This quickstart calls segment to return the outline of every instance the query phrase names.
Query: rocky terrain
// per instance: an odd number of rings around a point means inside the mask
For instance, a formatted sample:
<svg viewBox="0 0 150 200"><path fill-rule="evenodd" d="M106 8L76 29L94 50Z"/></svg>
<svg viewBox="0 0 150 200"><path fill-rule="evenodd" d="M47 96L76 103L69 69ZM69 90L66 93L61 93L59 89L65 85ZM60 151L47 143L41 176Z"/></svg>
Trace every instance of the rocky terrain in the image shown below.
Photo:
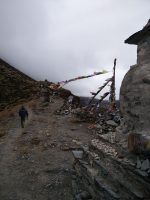
<svg viewBox="0 0 150 200"><path fill-rule="evenodd" d="M25 101L26 99L30 98L37 93L38 88L37 83L36 81L31 78L10 65L1 59L0 60L0 110L1 110L6 107L14 104L18 101L21 100Z"/></svg>
<svg viewBox="0 0 150 200"><path fill-rule="evenodd" d="M6 109L0 113L0 175L1 179L0 186L0 199L7 200L53 200L57 199L74 200L80 200L84 199L99 200L120 199L126 200L131 199L135 200L140 199L149 199L150 192L150 184L149 180L150 170L150 163L148 159L130 154L127 150L127 136L119 132L115 132L107 134L103 134L96 130L89 128L90 124L77 119L71 114L57 114L56 111L63 105L64 100L56 96L51 103L44 103L36 98L24 104L29 112L29 118L24 129L21 130L18 112L20 104L10 109ZM98 131L101 126L97 124Z"/></svg>
<svg viewBox="0 0 150 200"><path fill-rule="evenodd" d="M0 113L0 187L0 199L7 200L63 200L61 199L69 200L74 199L72 188L72 176L74 176L75 172L72 167L74 159L73 160L72 150L81 148L80 145L87 144L93 137L91 133L87 131L86 124L77 123L73 121L72 117L68 115L61 116L54 113L63 103L63 99L56 98L54 102L47 105L36 99L28 102L24 104L29 112L29 119L26 124L25 129L21 129L20 120L18 114L18 112L20 105L13 107L12 109L6 110Z"/></svg>
<svg viewBox="0 0 150 200"><path fill-rule="evenodd" d="M81 105L80 98L75 96L69 91L64 89L56 90L51 89L57 85L46 81L36 82L29 77L10 66L3 61L0 61L0 68L1 72L0 77L1 84L0 101L0 189L0 199L5 200L80 200L84 199L95 200L113 200L117 199L124 200L150 200L150 154L143 154L137 151L136 154L129 151L135 144L141 146L141 143L135 139L131 133L128 137L124 130L124 120L119 118L118 111L114 113L109 113L106 107L101 113L97 113L97 110L87 109ZM29 117L23 129L21 127L18 111L22 104L26 107L29 113ZM74 104L69 103L68 98L70 95L74 97L72 103ZM150 150L150 143L146 143L148 148Z"/></svg>

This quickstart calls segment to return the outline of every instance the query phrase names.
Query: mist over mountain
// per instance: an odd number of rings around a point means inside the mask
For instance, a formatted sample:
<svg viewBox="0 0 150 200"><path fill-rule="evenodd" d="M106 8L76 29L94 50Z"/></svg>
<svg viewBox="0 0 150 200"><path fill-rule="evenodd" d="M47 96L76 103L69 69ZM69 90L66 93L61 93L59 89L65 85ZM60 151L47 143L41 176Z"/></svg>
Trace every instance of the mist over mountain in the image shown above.
<svg viewBox="0 0 150 200"><path fill-rule="evenodd" d="M50 81L56 82L75 77L79 75L86 75L105 69L110 72L106 75L72 83L65 87L71 89L76 95L89 96L91 91L96 91L100 85L102 85L105 79L112 76L113 59L118 57L117 64L116 77L117 99L119 96L119 88L124 75L132 64L136 64L136 46L124 45L124 40L136 30L139 30L146 22L149 17L150 0L126 0L128 1L110 0L102 1L96 0L92 1L88 0L65 0L61 1L47 0L44 1L40 0L0 0L0 25L1 29L0 40L0 57L20 70L37 80L42 80L47 79Z"/></svg>

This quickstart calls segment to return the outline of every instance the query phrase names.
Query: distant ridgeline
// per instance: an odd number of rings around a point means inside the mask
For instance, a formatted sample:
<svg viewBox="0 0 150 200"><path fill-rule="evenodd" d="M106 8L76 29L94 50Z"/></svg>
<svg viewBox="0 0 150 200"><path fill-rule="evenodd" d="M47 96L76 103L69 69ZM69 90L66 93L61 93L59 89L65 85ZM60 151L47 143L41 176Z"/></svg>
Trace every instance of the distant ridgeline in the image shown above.
<svg viewBox="0 0 150 200"><path fill-rule="evenodd" d="M26 99L33 96L36 92L37 93L38 88L36 82L37 84L37 82L28 76L11 66L7 63L0 59L0 110L1 110L9 105L15 104L17 102L22 99Z"/></svg>

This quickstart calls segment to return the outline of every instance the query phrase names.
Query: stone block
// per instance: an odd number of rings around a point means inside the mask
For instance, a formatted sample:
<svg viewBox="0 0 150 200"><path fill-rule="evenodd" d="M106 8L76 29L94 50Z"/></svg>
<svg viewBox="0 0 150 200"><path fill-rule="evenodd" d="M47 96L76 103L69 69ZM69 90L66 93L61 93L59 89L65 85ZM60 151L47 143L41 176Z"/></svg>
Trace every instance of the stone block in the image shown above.
<svg viewBox="0 0 150 200"><path fill-rule="evenodd" d="M78 159L82 159L83 155L83 151L79 150L73 150L72 152L75 158Z"/></svg>
<svg viewBox="0 0 150 200"><path fill-rule="evenodd" d="M141 169L142 171L146 171L146 170L150 169L150 163L148 159L147 159L143 161L141 165Z"/></svg>

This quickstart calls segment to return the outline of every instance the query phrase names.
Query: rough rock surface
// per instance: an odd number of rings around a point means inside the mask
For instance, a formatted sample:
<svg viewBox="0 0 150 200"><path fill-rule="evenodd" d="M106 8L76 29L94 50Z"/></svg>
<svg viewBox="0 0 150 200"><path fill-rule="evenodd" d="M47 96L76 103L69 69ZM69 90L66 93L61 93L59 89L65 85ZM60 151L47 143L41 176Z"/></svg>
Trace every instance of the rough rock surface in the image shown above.
<svg viewBox="0 0 150 200"><path fill-rule="evenodd" d="M139 66L137 65L132 67L131 68L126 75L122 83L120 94L121 107L121 111L125 119L127 126L127 131L135 130L135 132L140 132L144 131L144 134L149 134L150 122L149 124L150 118L150 114L148 111L150 108L150 103L149 105L150 100L150 96L148 92L149 90L150 92L150 84L145 82L145 80L150 80L150 65Z"/></svg>
<svg viewBox="0 0 150 200"><path fill-rule="evenodd" d="M150 123L149 124L150 118L150 111L149 113L150 107L150 96L148 91L150 91L150 55L149 57L150 49L150 36L146 35L138 44L137 59L137 65L132 66L125 76L123 80L120 92L120 97L121 111L125 119L126 125L126 132L142 133L144 135L149 135Z"/></svg>
<svg viewBox="0 0 150 200"><path fill-rule="evenodd" d="M7 63L0 59L0 110L1 110L7 106L13 104L18 101L22 99L26 99L37 93L37 82L35 81L31 78L18 70L11 66Z"/></svg>

